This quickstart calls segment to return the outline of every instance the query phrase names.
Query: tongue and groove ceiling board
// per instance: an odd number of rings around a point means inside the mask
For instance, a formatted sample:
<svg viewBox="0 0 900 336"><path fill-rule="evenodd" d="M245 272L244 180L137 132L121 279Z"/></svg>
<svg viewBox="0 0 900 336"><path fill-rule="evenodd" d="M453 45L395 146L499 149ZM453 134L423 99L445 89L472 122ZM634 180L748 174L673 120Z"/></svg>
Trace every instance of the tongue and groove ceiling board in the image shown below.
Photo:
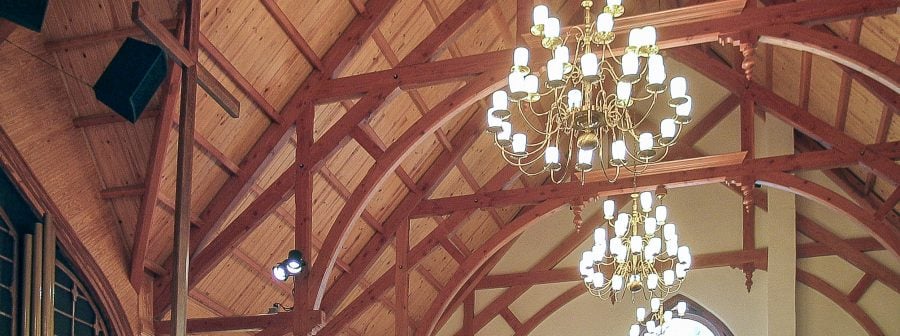
<svg viewBox="0 0 900 336"><path fill-rule="evenodd" d="M502 86L511 49L534 39L520 36L517 8L532 8L528 0L302 0L202 1L200 62L241 102L240 118L232 119L204 92L199 93L192 201L192 274L189 313L194 331L219 330L240 320L219 319L262 314L275 302L293 306L292 284L273 281L268 269L292 248L296 219L293 172L298 143L294 125L306 101L315 101L311 157L317 159L312 177L312 250L304 252L314 268L310 278L326 316L323 333L341 335L396 334L395 321L407 321L411 334L543 334L560 325L560 314L585 304L584 296L567 273L588 235L574 232L567 199L544 197L540 205L528 200L547 179L520 175L498 156L490 135L483 132L484 95ZM797 203L806 227L820 228L815 237L802 237L801 266L799 281L844 311L867 333L899 327L878 310L867 293L881 293L898 303L895 285L886 279L898 273L896 164L900 125L897 93L900 19L890 1L766 1L745 6L744 1L630 1L622 24L657 24L665 48L669 72L686 75L696 96L695 119L673 159L713 156L659 167L657 181L679 181L678 173L695 171L698 164L722 166L723 176L690 175L703 183L721 182L747 171L735 166L743 157L720 155L740 151L740 97L750 91L759 99L759 117L785 107L809 113L796 121L798 152L828 150L822 154L783 158L782 167L812 167L799 175L824 187L818 190L776 174L769 177L826 204L803 198ZM10 35L0 45L1 126L10 139L6 150L21 154L33 174L65 214L75 213L80 203L85 215L69 218L125 306L154 305L120 315L136 331L154 329L154 323L137 323L168 318L175 175L176 125L159 125L171 90L160 90L138 123L127 124L94 98L91 88L125 36L144 37L132 23L126 1L51 1L42 33L10 28L0 19L0 33ZM698 261L707 256L709 269L748 261L765 270L764 246L742 251L740 244L697 245ZM752 88L744 92L741 51L724 38L759 36L764 36L755 47ZM141 5L168 28L175 30L178 1L144 0ZM544 2L569 26L581 21L580 0L555 0ZM245 334L279 334L290 330L283 318L251 321ZM731 188L711 185L697 187L738 208L742 198ZM719 231L740 237L741 218L731 213ZM858 270L838 279L828 279L824 266ZM73 150L44 150L47 138L68 143ZM824 214L834 208L853 216L834 221ZM408 279L407 296L395 291L395 279ZM79 168L79 178L66 181L66 166ZM134 294L134 279L154 280ZM478 207L463 202L469 194L483 201ZM844 42L818 45L816 35ZM89 196L74 203L65 200L81 192ZM405 254L402 278L394 264ZM154 147L154 132L162 134L165 142ZM102 232L104 239L89 239L88 232ZM143 243L147 251L136 255L132 249ZM157 332L162 332L167 322L155 322ZM826 202L834 195L851 201ZM397 246L409 246L408 254L398 253ZM534 278L526 284L504 280ZM754 172L768 172L761 162ZM575 196L579 189L559 189Z"/></svg>

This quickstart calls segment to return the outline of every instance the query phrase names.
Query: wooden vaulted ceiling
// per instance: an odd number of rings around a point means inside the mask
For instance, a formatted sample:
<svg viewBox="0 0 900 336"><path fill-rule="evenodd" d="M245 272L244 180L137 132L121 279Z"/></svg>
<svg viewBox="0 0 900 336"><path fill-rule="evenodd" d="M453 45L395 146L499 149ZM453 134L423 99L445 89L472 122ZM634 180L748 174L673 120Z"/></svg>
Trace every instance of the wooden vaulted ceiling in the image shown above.
<svg viewBox="0 0 900 336"><path fill-rule="evenodd" d="M583 293L579 285L539 305L545 307L532 316L517 316L508 307L538 283L573 281L571 268L561 262L588 238L589 230L572 232L569 223L560 228L566 237L522 272L535 282L517 283L519 277L492 272L519 235L534 222L579 197L617 194L631 189L631 182L545 185L543 177L523 177L500 158L483 128L484 96L503 85L512 48L524 42L517 33L528 24L533 1L454 0L202 1L200 62L240 100L241 117L233 120L205 93L199 95L192 212L189 316L197 332L230 328L282 335L291 329L287 314L260 316L273 302L294 306L293 286L272 280L268 268L295 246L295 225L310 219L310 306L326 312L321 334L390 334L406 322L414 334L478 332L499 315L517 334L529 334L557 309ZM644 15L625 24L657 23L665 49L671 68L685 73L706 96L698 99L697 117L673 155L675 160L754 149L752 131L735 132L724 145L704 142L710 131L732 119L742 121L765 112L796 127L798 152L819 152L767 160L722 155L677 163L639 181L642 188L728 182L749 205L747 213L765 208L765 196L746 187L750 178L780 186L827 203L862 224L870 238L846 241L809 219L797 221L800 232L834 251L809 243L806 256L836 254L867 273L858 290L846 295L802 270L797 279L830 297L875 335L878 327L855 303L873 280L898 290L896 273L860 251L887 249L897 256L897 181L898 99L898 19L895 1L826 2L831 11L788 1L765 1L745 7L744 1L663 1L632 1L626 17ZM138 303L141 311L125 312L130 328L163 332L169 309L176 140L177 81L169 79L139 122L127 124L94 99L91 87L125 36L142 36L132 23L127 2L97 1L52 1L43 33L37 34L16 29L1 46L4 64L2 77L36 82L7 90L0 126L64 214L86 201L85 216L68 218L79 234L104 233L103 242L85 241L121 301ZM765 250L749 245L734 253L709 254L699 267L746 265L765 270ZM177 1L142 1L143 6L172 30L178 10ZM819 170L840 190L834 191L782 173L800 168ZM579 21L580 0L546 2L569 26ZM475 314L473 290L509 288ZM54 172L54 155L79 163L78 179ZM301 197L294 196L298 164L312 165L310 174ZM25 111L47 109L55 121L42 131ZM45 149L42 139L57 136L71 142L66 148ZM464 314L462 326L447 324L458 307ZM68 202L81 189L97 197ZM298 215L297 205L312 211L309 217Z"/></svg>

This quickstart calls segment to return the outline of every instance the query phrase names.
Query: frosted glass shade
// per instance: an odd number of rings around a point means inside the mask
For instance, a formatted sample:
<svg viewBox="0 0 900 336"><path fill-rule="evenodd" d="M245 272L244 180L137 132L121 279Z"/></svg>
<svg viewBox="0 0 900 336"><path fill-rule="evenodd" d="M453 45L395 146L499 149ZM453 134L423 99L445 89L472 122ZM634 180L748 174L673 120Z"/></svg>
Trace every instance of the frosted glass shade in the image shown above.
<svg viewBox="0 0 900 336"><path fill-rule="evenodd" d="M556 18L551 17L546 20L544 31L544 35L551 38L560 37L560 21Z"/></svg>
<svg viewBox="0 0 900 336"><path fill-rule="evenodd" d="M540 5L533 8L533 25L544 25L549 17L549 11L548 6Z"/></svg>
<svg viewBox="0 0 900 336"><path fill-rule="evenodd" d="M601 13L597 18L597 32L607 33L612 31L614 23L613 19L613 15L609 13Z"/></svg>
<svg viewBox="0 0 900 336"><path fill-rule="evenodd" d="M514 60L513 64L516 66L527 66L529 61L529 50L524 47L519 47L514 50Z"/></svg>
<svg viewBox="0 0 900 336"><path fill-rule="evenodd" d="M525 154L527 145L526 138L526 134L519 133L512 136L512 149L514 153L521 154Z"/></svg>
<svg viewBox="0 0 900 336"><path fill-rule="evenodd" d="M606 199L603 204L604 214L604 218L610 220L608 219L613 219L615 215L615 201L611 199Z"/></svg>
<svg viewBox="0 0 900 336"><path fill-rule="evenodd" d="M492 98L493 108L500 110L508 110L508 96L506 91L497 91L493 93Z"/></svg>

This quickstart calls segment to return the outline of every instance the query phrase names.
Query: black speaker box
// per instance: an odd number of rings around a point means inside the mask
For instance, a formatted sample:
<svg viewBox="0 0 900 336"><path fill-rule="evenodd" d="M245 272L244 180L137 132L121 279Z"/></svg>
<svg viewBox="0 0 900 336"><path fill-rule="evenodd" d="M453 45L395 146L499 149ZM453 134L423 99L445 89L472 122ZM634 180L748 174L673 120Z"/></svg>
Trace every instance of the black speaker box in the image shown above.
<svg viewBox="0 0 900 336"><path fill-rule="evenodd" d="M93 87L96 98L129 121L134 122L138 119L148 103L166 76L167 66L163 50L157 46L134 39L128 37L122 45L108 66Z"/></svg>
<svg viewBox="0 0 900 336"><path fill-rule="evenodd" d="M0 16L21 26L37 32L40 32L48 4L49 0L0 0Z"/></svg>

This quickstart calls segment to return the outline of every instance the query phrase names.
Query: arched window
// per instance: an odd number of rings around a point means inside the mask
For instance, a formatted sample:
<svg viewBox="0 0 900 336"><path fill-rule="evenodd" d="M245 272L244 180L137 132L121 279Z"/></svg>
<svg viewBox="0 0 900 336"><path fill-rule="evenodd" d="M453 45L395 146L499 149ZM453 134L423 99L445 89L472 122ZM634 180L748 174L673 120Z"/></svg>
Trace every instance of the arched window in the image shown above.
<svg viewBox="0 0 900 336"><path fill-rule="evenodd" d="M64 259L58 256L57 260L55 278L54 319L54 336L104 336L108 334L100 313L93 301L88 295L83 286L67 265Z"/></svg>
<svg viewBox="0 0 900 336"><path fill-rule="evenodd" d="M0 335L19 335L23 330L22 314L24 294L23 288L25 268L24 249L26 234L38 220L31 209L17 193L13 190L4 172L0 170ZM105 336L109 334L106 320L71 264L61 250L57 248L55 273L54 300L54 336Z"/></svg>
<svg viewBox="0 0 900 336"><path fill-rule="evenodd" d="M692 300L681 294L678 294L667 300L664 305L667 309L671 309L679 302L685 302L687 306L687 310L683 317L673 319L664 336L735 336L722 321L711 312Z"/></svg>
<svg viewBox="0 0 900 336"><path fill-rule="evenodd" d="M17 317L14 313L18 310L14 308L17 302L17 261L17 236L15 231L8 218L2 210L0 210L0 334L7 335L15 335Z"/></svg>

